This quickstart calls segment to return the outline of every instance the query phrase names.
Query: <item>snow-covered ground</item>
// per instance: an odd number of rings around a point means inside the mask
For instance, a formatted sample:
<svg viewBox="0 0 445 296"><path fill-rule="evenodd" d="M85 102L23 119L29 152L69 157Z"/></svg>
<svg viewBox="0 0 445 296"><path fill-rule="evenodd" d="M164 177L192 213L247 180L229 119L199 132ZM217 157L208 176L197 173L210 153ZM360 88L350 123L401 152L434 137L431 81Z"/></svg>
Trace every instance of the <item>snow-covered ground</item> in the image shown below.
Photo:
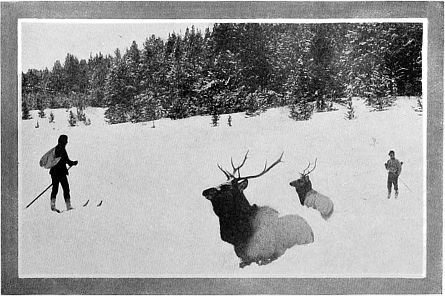
<svg viewBox="0 0 445 296"><path fill-rule="evenodd" d="M93 124L86 126L68 127L68 112L64 109L53 110L56 123L49 124L48 119L38 119L37 112L32 112L33 120L21 121L19 129L19 277L344 277L421 277L424 273L425 255L424 146L423 117L413 111L416 99L400 98L392 108L383 112L372 112L359 100L355 100L357 120L344 120L345 109L327 113L315 113L310 121L297 122L290 119L286 108L272 109L257 117L245 118L244 114L232 114L232 128L227 125L227 115L221 116L220 127L211 127L211 117L203 116L174 121L167 119L156 121L156 128L151 128L152 123L109 125L104 122L103 109L87 108L86 113ZM314 228L315 240L313 244L293 247L277 260L266 266L252 265L240 270L233 247L220 239L218 220L209 202L202 195L203 190L227 180L216 164L230 169L230 158L239 163L248 149L249 157L242 170L245 175L261 172L266 160L272 164L284 150L283 161L264 176L250 182L245 194L251 203L271 206L283 214L299 214ZM78 209L60 214L50 211L49 190L29 208L24 207L51 183L48 171L39 167L39 159L47 150L56 145L59 134L69 135L67 150L71 160L79 160L79 166L71 168L69 177L73 205ZM331 220L324 221L318 212L300 205L296 191L288 185L317 157L317 168L310 174L314 189L331 198L336 206ZM396 150L396 157L404 162L400 183L400 196L398 200L386 198L386 171L384 167L389 149ZM56 202L59 208L64 208L61 188ZM90 202L86 208L81 207L89 198ZM102 200L102 207L96 206Z"/></svg>

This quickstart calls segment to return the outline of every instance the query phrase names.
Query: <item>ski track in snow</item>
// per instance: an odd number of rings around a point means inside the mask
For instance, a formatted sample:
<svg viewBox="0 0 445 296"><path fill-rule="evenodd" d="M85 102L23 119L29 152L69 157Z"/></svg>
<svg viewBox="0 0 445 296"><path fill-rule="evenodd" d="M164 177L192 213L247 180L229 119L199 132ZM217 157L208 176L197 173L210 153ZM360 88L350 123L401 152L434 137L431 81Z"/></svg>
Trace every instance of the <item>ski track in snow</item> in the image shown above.
<svg viewBox="0 0 445 296"><path fill-rule="evenodd" d="M344 120L346 109L338 105L338 112L314 113L310 121L298 122L289 119L287 108L274 108L257 117L248 118L242 113L232 114L232 128L227 125L227 115L222 115L218 127L211 127L211 116L201 116L175 121L167 119L156 121L156 129L149 123L109 125L104 122L103 109L87 107L86 114L93 124L69 127L67 109L54 109L55 123L50 124L47 118L41 119L32 111L33 120L21 121L19 131L19 276L24 277L344 277L422 277L424 260L423 117L414 111L415 99L401 98L386 112L371 112L361 101L355 100L357 120ZM216 164L230 169L230 158L239 163L248 149L250 154L241 174L249 174L261 172L266 160L272 164L284 150L283 162L262 177L251 181L244 193L250 202L275 208L282 214L299 214L313 227L315 238L314 244L293 247L277 260L266 266L252 265L240 270L233 247L220 239L218 220L209 202L201 194L204 189L223 183L226 179ZM51 183L49 173L38 165L40 157L56 144L59 134L68 134L67 152L71 159L79 161L79 165L70 170L69 179L74 210L60 214L50 212L49 190L26 211L25 206ZM329 221L323 220L318 212L300 205L297 194L289 184L314 159L318 157L317 168L311 174L312 188L334 200L335 212ZM398 200L386 198L386 171L384 167L389 149L396 150L396 158L404 162L402 174L399 180L400 196ZM61 187L57 199L57 207L65 209ZM81 207L89 199L89 206Z"/></svg>

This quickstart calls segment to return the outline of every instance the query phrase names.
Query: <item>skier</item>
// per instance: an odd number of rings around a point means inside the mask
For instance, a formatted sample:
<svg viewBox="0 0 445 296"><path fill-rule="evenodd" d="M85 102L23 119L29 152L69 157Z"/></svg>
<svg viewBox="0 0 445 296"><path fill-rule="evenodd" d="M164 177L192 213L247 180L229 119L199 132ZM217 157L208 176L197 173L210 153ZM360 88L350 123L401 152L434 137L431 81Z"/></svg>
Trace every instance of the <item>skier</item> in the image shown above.
<svg viewBox="0 0 445 296"><path fill-rule="evenodd" d="M74 161L70 160L66 151L65 148L68 142L68 137L65 135L61 135L58 140L58 144L55 148L55 157L61 157L57 164L52 167L49 172L51 176L52 182L51 205L51 211L61 212L55 207L57 192L58 194L59 183L61 184L63 191L67 210L74 209L71 205L70 198L70 192L69 185L67 177L68 171L66 164L70 166L77 165L79 161Z"/></svg>
<svg viewBox="0 0 445 296"><path fill-rule="evenodd" d="M403 162L401 162L395 158L395 153L392 149L388 154L390 158L385 164L385 168L387 169L388 173L387 186L388 190L388 194L387 198L390 199L392 185L394 185L395 194L395 198L398 198L398 178L401 172Z"/></svg>

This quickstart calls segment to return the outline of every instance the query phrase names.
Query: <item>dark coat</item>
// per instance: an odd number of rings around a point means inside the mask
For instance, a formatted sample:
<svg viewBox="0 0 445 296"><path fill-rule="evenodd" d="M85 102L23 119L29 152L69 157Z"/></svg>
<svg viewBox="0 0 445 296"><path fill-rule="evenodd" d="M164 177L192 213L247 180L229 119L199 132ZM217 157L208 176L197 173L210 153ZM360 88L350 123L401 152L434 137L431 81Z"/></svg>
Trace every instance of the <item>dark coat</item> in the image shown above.
<svg viewBox="0 0 445 296"><path fill-rule="evenodd" d="M51 168L49 173L54 176L64 176L68 175L68 170L66 166L67 164L71 166L75 164L75 162L69 159L68 155L65 148L65 145L61 144L58 144L55 149L55 158L60 157L62 157L61 158L57 164Z"/></svg>

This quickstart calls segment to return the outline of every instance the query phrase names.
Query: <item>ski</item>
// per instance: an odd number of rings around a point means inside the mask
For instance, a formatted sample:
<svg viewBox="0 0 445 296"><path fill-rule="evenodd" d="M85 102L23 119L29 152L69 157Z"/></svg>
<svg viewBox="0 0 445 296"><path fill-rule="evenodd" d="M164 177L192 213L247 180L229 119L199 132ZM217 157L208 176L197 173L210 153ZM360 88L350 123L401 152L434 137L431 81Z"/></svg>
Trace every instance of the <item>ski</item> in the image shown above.
<svg viewBox="0 0 445 296"><path fill-rule="evenodd" d="M55 209L51 211L61 214L59 213L61 213L70 211L76 209L74 208L73 208L69 210L63 210ZM88 199L82 206L82 207L86 207L88 204L90 200ZM101 200L100 205L102 202Z"/></svg>

